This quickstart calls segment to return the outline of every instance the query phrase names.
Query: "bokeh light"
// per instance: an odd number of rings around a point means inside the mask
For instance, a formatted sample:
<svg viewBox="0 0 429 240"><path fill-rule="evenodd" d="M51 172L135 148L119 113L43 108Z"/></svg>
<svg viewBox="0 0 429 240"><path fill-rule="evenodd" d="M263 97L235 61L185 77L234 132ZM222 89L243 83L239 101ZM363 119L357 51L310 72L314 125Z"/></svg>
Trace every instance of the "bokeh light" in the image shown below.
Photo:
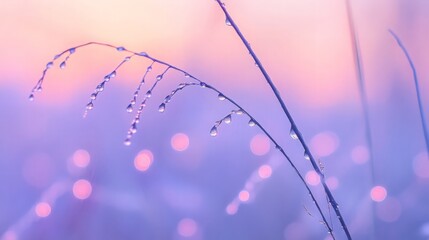
<svg viewBox="0 0 429 240"><path fill-rule="evenodd" d="M80 150L75 151L72 157L72 160L75 166L82 168L84 168L88 166L90 162L91 157L90 156L89 152L83 149L78 149Z"/></svg>
<svg viewBox="0 0 429 240"><path fill-rule="evenodd" d="M141 150L134 159L134 166L138 171L142 171L143 172L148 170L152 164L153 160L153 153L149 150Z"/></svg>
<svg viewBox="0 0 429 240"><path fill-rule="evenodd" d="M77 180L73 185L73 189L72 190L75 197L81 200L87 199L91 194L92 192L92 187L91 183L87 180L83 179L79 179L81 180Z"/></svg>
<svg viewBox="0 0 429 240"><path fill-rule="evenodd" d="M376 211L377 217L381 220L385 222L393 222L397 221L400 217L402 212L402 207L400 202L395 198L389 197L379 204L376 205Z"/></svg>
<svg viewBox="0 0 429 240"><path fill-rule="evenodd" d="M371 199L376 202L380 202L384 201L387 196L387 190L382 186L376 186L372 188L370 194Z"/></svg>
<svg viewBox="0 0 429 240"><path fill-rule="evenodd" d="M17 234L13 231L9 230L5 232L2 237L1 240L17 240L18 238Z"/></svg>
<svg viewBox="0 0 429 240"><path fill-rule="evenodd" d="M322 132L314 136L310 141L311 148L317 156L321 157L325 157L330 155L336 151L339 146L339 139L338 137L335 133L327 131L326 132Z"/></svg>
<svg viewBox="0 0 429 240"><path fill-rule="evenodd" d="M188 135L187 135L183 133L178 133L174 135L173 135L171 139L171 145L174 150L179 151L184 151L188 149L190 142Z"/></svg>
<svg viewBox="0 0 429 240"><path fill-rule="evenodd" d="M354 148L353 149L351 153L351 157L354 162L354 163L358 164L362 164L366 163L369 159L369 151L367 147L363 146L359 145L361 146L357 146Z"/></svg>
<svg viewBox="0 0 429 240"><path fill-rule="evenodd" d="M272 169L271 166L267 165L263 165L261 166L260 166L258 170L258 174L260 178L265 179L270 177L272 173Z"/></svg>
<svg viewBox="0 0 429 240"><path fill-rule="evenodd" d="M262 134L257 134L251 139L250 144L250 149L252 153L258 156L262 156L267 154L270 150L270 142L269 138Z"/></svg>
<svg viewBox="0 0 429 240"><path fill-rule="evenodd" d="M320 176L313 170L311 170L307 172L305 176L305 179L308 184L314 186L318 186L316 185L320 184Z"/></svg>
<svg viewBox="0 0 429 240"><path fill-rule="evenodd" d="M249 201L250 197L250 193L246 190L242 190L241 192L240 190L238 197L241 202L245 202Z"/></svg>
<svg viewBox="0 0 429 240"><path fill-rule="evenodd" d="M429 178L429 158L427 153L426 152L422 152L415 157L413 161L413 168L415 175L421 178Z"/></svg>
<svg viewBox="0 0 429 240"><path fill-rule="evenodd" d="M336 190L339 186L339 181L337 177L331 176L326 179L326 183L331 190Z"/></svg>
<svg viewBox="0 0 429 240"><path fill-rule="evenodd" d="M51 213L51 208L50 204L49 204L45 202L41 202L37 204L35 208L35 212L38 217L42 217L43 218L49 216Z"/></svg>
<svg viewBox="0 0 429 240"><path fill-rule="evenodd" d="M237 213L238 209L238 205L234 202L233 202L229 204L228 204L226 208L226 213L230 215L233 215Z"/></svg>
<svg viewBox="0 0 429 240"><path fill-rule="evenodd" d="M197 233L198 229L198 225L195 220L189 218L185 218L181 220L180 221L177 226L177 230L178 234L184 237L191 237L195 235Z"/></svg>

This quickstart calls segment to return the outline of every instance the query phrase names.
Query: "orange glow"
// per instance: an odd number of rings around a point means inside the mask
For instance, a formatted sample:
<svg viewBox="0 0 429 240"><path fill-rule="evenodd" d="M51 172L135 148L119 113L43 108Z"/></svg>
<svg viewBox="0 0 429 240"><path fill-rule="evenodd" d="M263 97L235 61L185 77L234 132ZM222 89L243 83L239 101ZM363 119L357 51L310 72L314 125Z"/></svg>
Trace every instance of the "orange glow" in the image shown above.
<svg viewBox="0 0 429 240"><path fill-rule="evenodd" d="M313 170L311 170L307 172L305 176L305 179L308 184L314 186L318 186L316 185L320 184L320 176Z"/></svg>
<svg viewBox="0 0 429 240"><path fill-rule="evenodd" d="M240 201L245 202L247 202L250 198L250 193L248 191L244 190L242 190L241 192L240 190L239 197L238 195Z"/></svg>
<svg viewBox="0 0 429 240"><path fill-rule="evenodd" d="M49 216L51 212L51 207L48 203L44 202L41 202L36 205L35 210L36 215L43 218Z"/></svg>
<svg viewBox="0 0 429 240"><path fill-rule="evenodd" d="M387 190L382 186L376 186L372 188L371 191L370 195L372 200L376 202L380 202L384 201L387 196Z"/></svg>
<svg viewBox="0 0 429 240"><path fill-rule="evenodd" d="M134 164L135 168L139 171L147 171L150 167L153 161L153 155L151 151L149 150L141 150L137 155L134 160Z"/></svg>
<svg viewBox="0 0 429 240"><path fill-rule="evenodd" d="M87 199L91 194L92 192L92 187L91 183L87 180L83 179L80 179L73 184L73 193L75 197L81 200Z"/></svg>
<svg viewBox="0 0 429 240"><path fill-rule="evenodd" d="M90 156L89 152L83 149L78 149L80 150L75 151L72 157L73 162L77 167L84 168L88 166L90 162Z"/></svg>
<svg viewBox="0 0 429 240"><path fill-rule="evenodd" d="M197 232L198 230L198 226L196 222L192 219L188 218L184 218L178 223L177 230L178 234L184 237L190 237L194 236Z"/></svg>
<svg viewBox="0 0 429 240"><path fill-rule="evenodd" d="M176 133L171 139L171 145L174 150L179 151L185 151L189 146L189 138L186 134L182 133Z"/></svg>
<svg viewBox="0 0 429 240"><path fill-rule="evenodd" d="M272 173L272 168L268 165L262 165L258 170L258 174L260 178L265 179L270 177Z"/></svg>
<svg viewBox="0 0 429 240"><path fill-rule="evenodd" d="M270 141L266 136L261 134L256 134L251 140L250 144L250 148L252 153L258 156L262 156L268 153L270 149Z"/></svg>

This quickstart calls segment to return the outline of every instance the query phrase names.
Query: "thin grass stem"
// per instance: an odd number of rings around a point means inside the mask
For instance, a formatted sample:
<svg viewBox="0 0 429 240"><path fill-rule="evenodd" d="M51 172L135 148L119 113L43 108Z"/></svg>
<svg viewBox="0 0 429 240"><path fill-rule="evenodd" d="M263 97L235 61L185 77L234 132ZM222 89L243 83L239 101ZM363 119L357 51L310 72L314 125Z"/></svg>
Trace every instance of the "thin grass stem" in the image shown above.
<svg viewBox="0 0 429 240"><path fill-rule="evenodd" d="M173 95L178 91L183 89L188 86L199 86L213 91L217 93L219 98L226 100L239 109L235 113L239 112L248 116L252 122L252 125L258 126L263 133L268 137L275 146L275 147L286 159L304 185L317 209L328 232L333 239L335 239L332 228L326 218L318 202L303 176L284 150L273 137L254 117L231 98L227 96L222 92L213 86L206 83L182 69L163 61L150 56L146 53L139 53L109 44L97 42L90 42L85 44L79 45L73 48L73 52L80 48L81 48L91 45L97 45L116 49L121 48L121 50L132 54L135 56L143 57L152 61L150 68L155 63L166 66L166 68L162 73L156 77L156 80L150 88L142 101L135 118L129 131L124 145L130 145L132 136L136 131L136 124L139 123L142 112L147 100L166 72L171 69L182 73L186 78L190 78L198 82L197 84L193 83L182 83L176 90ZM31 94L34 98L35 89L42 86L47 70L52 67L53 62L60 57L70 51L66 50L55 56L52 62L49 62L49 67L45 68L41 77L32 91ZM328 195L329 200L331 205L333 197ZM114 71L118 70L122 65L121 63ZM334 209L338 210L338 206L336 203ZM322 177L324 182L324 175L319 171ZM150 71L146 70L146 74ZM140 84L138 89L140 90Z"/></svg>
<svg viewBox="0 0 429 240"><path fill-rule="evenodd" d="M356 78L358 83L359 97L363 114L365 134L366 143L368 148L369 156L370 181L373 188L376 184L376 174L374 153L373 138L371 128L370 116L369 111L369 104L365 84L366 83L362 61L362 56L360 48L359 39L354 20L353 13L350 2L350 0L345 0L346 4L346 8L349 27L349 30L353 54ZM375 204L372 200L371 208L372 207L371 213L372 217L371 231L373 236L371 237L375 238L374 234L376 234L377 222L374 210L375 210Z"/></svg>
<svg viewBox="0 0 429 240"><path fill-rule="evenodd" d="M397 35L393 30L389 29L388 31L394 38L406 57L413 74L413 78L415 86L418 103L422 127L426 145L426 151L428 155L429 153L429 134L428 127L426 123L421 96L417 71L411 57L408 52L406 48L400 39Z"/></svg>
<svg viewBox="0 0 429 240"><path fill-rule="evenodd" d="M338 204L335 199L332 193L326 183L325 177L319 168L309 148L297 126L278 90L265 69L262 63L259 59L254 51L227 10L225 4L220 0L216 0L226 17L226 24L232 27L250 54L254 61L256 66L259 68L266 81L270 87L291 125L291 130L299 141L304 149L304 153L310 162L313 168L319 176L325 192L328 198L329 198L329 202L333 208L348 239L352 239L344 219L339 208Z"/></svg>

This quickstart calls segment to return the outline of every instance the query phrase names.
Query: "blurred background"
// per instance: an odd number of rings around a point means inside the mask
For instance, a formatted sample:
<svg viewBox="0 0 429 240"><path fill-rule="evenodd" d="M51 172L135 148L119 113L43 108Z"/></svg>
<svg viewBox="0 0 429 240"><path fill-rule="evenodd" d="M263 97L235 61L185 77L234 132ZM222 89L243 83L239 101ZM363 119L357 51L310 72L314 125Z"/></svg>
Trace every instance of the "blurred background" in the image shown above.
<svg viewBox="0 0 429 240"><path fill-rule="evenodd" d="M290 125L258 69L231 27L225 25L225 17L215 1L188 0L182 1L159 0L155 1L85 1L18 0L0 2L0 190L0 236L2 240L33 239L330 239L318 213L297 175L259 129L249 127L247 116L234 114L230 125L221 124L216 138L209 135L212 125L235 108L226 101L219 101L216 93L198 87L188 88L178 94L161 115L157 110L164 97L181 83L189 81L180 72L168 71L149 100L130 147L122 144L135 113L127 113L126 108L150 61L138 57L123 65L94 103L94 108L84 120L82 115L94 89L125 57L125 53L99 46L80 48L69 58L66 69L59 69L60 60L48 71L42 92L31 103L27 98L46 65L55 55L73 46L92 41L105 42L150 55L179 67L219 89L232 98L262 123L291 157L316 195L326 216L330 216L337 239L346 239L337 220L329 208L318 177L304 158L302 147L289 136ZM429 159L425 147L412 74L405 57L387 30L392 29L401 37L415 63L418 72L426 117L429 117L429 63L429 2L424 0L351 1L360 43L368 96L374 159L370 158L355 72L345 1L284 0L250 1L225 1L228 9L273 79L315 156L322 163L328 184L333 192L354 239L429 239ZM143 94L165 68L155 64L143 88ZM371 180L370 161L374 163L375 178Z"/></svg>

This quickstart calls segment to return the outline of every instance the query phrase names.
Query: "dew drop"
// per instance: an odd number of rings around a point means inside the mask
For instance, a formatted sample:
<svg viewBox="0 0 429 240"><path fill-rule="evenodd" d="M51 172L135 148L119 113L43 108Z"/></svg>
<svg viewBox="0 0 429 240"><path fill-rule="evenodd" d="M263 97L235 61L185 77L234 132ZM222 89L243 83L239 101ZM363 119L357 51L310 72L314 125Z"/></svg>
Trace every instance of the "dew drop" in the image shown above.
<svg viewBox="0 0 429 240"><path fill-rule="evenodd" d="M51 68L52 66L53 68L54 63L52 62L48 62L46 66L47 69Z"/></svg>
<svg viewBox="0 0 429 240"><path fill-rule="evenodd" d="M36 89L37 92L41 92L42 90L42 86L40 85L38 85Z"/></svg>
<svg viewBox="0 0 429 240"><path fill-rule="evenodd" d="M186 85L185 83L180 83L177 88L178 89L182 89L187 86Z"/></svg>
<svg viewBox="0 0 429 240"><path fill-rule="evenodd" d="M59 59L57 58L61 57L61 54L56 55L54 56L54 60Z"/></svg>
<svg viewBox="0 0 429 240"><path fill-rule="evenodd" d="M252 127L256 125L256 122L252 119L250 119L248 123L249 126Z"/></svg>
<svg viewBox="0 0 429 240"><path fill-rule="evenodd" d="M30 94L28 99L30 100L28 101L34 101L34 94Z"/></svg>
<svg viewBox="0 0 429 240"><path fill-rule="evenodd" d="M216 126L213 126L210 131L210 135L214 137L217 136L218 132L218 131Z"/></svg>
<svg viewBox="0 0 429 240"><path fill-rule="evenodd" d="M75 53L76 49L77 48L70 48L69 51L70 55L71 54Z"/></svg>
<svg viewBox="0 0 429 240"><path fill-rule="evenodd" d="M150 98L152 96L152 92L150 90L146 92L146 98Z"/></svg>
<svg viewBox="0 0 429 240"><path fill-rule="evenodd" d="M147 68L147 72L151 72L152 70L152 66L150 66Z"/></svg>
<svg viewBox="0 0 429 240"><path fill-rule="evenodd" d="M203 88L207 87L207 84L203 82L200 82L200 86Z"/></svg>
<svg viewBox="0 0 429 240"><path fill-rule="evenodd" d="M135 122L131 125L130 131L133 135L134 134L137 132L137 123Z"/></svg>
<svg viewBox="0 0 429 240"><path fill-rule="evenodd" d="M124 145L126 146L130 146L131 145L131 141L128 137L126 140L125 138Z"/></svg>
<svg viewBox="0 0 429 240"><path fill-rule="evenodd" d="M111 72L108 76L110 77L108 78L112 78L116 77L116 71Z"/></svg>
<svg viewBox="0 0 429 240"><path fill-rule="evenodd" d="M128 61L132 58L128 56L126 57L125 57L124 61Z"/></svg>
<svg viewBox="0 0 429 240"><path fill-rule="evenodd" d="M165 111L165 103L164 103L160 104L160 105L158 109L158 111L162 113L163 112Z"/></svg>
<svg viewBox="0 0 429 240"><path fill-rule="evenodd" d="M277 150L282 151L282 147L278 145L275 146L275 147Z"/></svg>
<svg viewBox="0 0 429 240"><path fill-rule="evenodd" d="M163 77L163 75L158 75L156 78L157 81L160 81Z"/></svg>
<svg viewBox="0 0 429 240"><path fill-rule="evenodd" d="M298 136L295 131L293 127L291 127L290 132L290 137L295 140L299 139L298 138Z"/></svg>
<svg viewBox="0 0 429 240"><path fill-rule="evenodd" d="M164 100L164 103L169 103L171 100L174 93L175 95L175 93L174 91L171 95L167 95Z"/></svg>
<svg viewBox="0 0 429 240"><path fill-rule="evenodd" d="M229 19L230 18L226 18L225 23L227 26L231 26L232 25Z"/></svg>
<svg viewBox="0 0 429 240"><path fill-rule="evenodd" d="M136 94L131 101L131 105L137 104L136 103Z"/></svg>
<svg viewBox="0 0 429 240"><path fill-rule="evenodd" d="M106 75L104 78L105 83L106 82L109 82L110 80L110 75Z"/></svg>
<svg viewBox="0 0 429 240"><path fill-rule="evenodd" d="M304 157L306 160L310 160L310 155L306 152L304 152Z"/></svg>
<svg viewBox="0 0 429 240"><path fill-rule="evenodd" d="M96 88L97 93L98 92L102 92L104 89L104 82L100 83Z"/></svg>
<svg viewBox="0 0 429 240"><path fill-rule="evenodd" d="M184 74L185 78L189 78L190 76L186 71Z"/></svg>
<svg viewBox="0 0 429 240"><path fill-rule="evenodd" d="M64 60L60 65L60 69L64 69L66 67L66 63Z"/></svg>
<svg viewBox="0 0 429 240"><path fill-rule="evenodd" d="M226 116L223 120L226 124L230 124L232 122L232 118L230 113L229 115Z"/></svg>
<svg viewBox="0 0 429 240"><path fill-rule="evenodd" d="M243 114L243 110L239 109L240 110L236 110L235 113L238 115L242 115Z"/></svg>
<svg viewBox="0 0 429 240"><path fill-rule="evenodd" d="M97 97L97 93L92 93L90 97L91 100L95 100Z"/></svg>
<svg viewBox="0 0 429 240"><path fill-rule="evenodd" d="M226 97L221 93L218 94L218 99L222 101L226 99Z"/></svg>
<svg viewBox="0 0 429 240"><path fill-rule="evenodd" d="M86 109L88 110L92 110L94 107L92 100L91 102L90 102L86 105Z"/></svg>
<svg viewBox="0 0 429 240"><path fill-rule="evenodd" d="M119 51L124 51L125 49L125 48L121 46L122 47L117 47L116 50Z"/></svg>
<svg viewBox="0 0 429 240"><path fill-rule="evenodd" d="M149 55L145 52L140 52L138 55L146 57Z"/></svg>
<svg viewBox="0 0 429 240"><path fill-rule="evenodd" d="M127 106L126 111L130 113L133 111L133 106L131 103Z"/></svg>

